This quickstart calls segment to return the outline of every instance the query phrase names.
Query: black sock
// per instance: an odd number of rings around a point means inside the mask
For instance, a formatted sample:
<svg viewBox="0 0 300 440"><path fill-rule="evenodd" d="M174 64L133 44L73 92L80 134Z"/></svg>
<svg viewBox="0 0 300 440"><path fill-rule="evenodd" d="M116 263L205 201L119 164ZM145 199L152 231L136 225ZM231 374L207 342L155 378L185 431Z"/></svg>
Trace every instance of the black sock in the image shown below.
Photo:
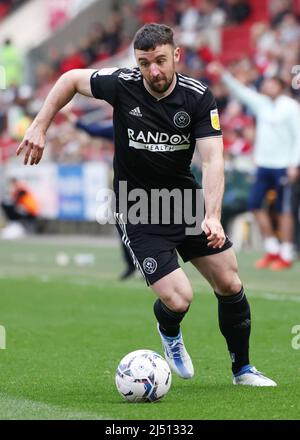
<svg viewBox="0 0 300 440"><path fill-rule="evenodd" d="M179 333L180 327L180 323L184 317L188 310L188 309L184 312L180 313L170 310L160 299L156 299L158 300L154 303L154 312L158 322L160 331L165 335L171 337L176 337Z"/></svg>
<svg viewBox="0 0 300 440"><path fill-rule="evenodd" d="M221 332L226 340L232 363L232 370L235 375L244 366L250 363L249 358L249 342L251 327L251 322L250 307L246 297L243 288L238 294L227 296L218 295L215 291L215 294L218 300L218 306L219 324Z"/></svg>

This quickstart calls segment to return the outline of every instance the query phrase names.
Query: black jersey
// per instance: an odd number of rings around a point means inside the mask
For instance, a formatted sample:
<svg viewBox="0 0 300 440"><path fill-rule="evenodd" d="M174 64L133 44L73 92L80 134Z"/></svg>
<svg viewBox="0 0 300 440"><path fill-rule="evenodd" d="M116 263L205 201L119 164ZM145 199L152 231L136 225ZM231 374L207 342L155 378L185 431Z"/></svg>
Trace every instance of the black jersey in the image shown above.
<svg viewBox="0 0 300 440"><path fill-rule="evenodd" d="M105 100L114 107L115 156L114 161L114 190L118 192L118 181L127 181L128 189L141 188L147 191L152 189L197 188L197 184L190 170L190 166L194 151L196 139L221 135L215 99L209 89L202 83L189 77L176 73L177 80L175 88L168 96L158 99L151 95L144 86L141 73L138 68L128 69L104 69L94 72L91 78L91 90L94 97Z"/></svg>

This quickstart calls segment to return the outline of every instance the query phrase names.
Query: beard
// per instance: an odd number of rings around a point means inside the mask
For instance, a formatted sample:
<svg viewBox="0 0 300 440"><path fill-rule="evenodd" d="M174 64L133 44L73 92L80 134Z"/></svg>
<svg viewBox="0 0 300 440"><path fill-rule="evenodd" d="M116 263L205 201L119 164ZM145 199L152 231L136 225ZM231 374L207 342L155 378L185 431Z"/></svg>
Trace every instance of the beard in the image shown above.
<svg viewBox="0 0 300 440"><path fill-rule="evenodd" d="M157 93L164 93L167 91L171 84L173 80L173 75L171 79L167 79L166 77L159 78L155 80L151 81L147 81L147 83L150 89Z"/></svg>

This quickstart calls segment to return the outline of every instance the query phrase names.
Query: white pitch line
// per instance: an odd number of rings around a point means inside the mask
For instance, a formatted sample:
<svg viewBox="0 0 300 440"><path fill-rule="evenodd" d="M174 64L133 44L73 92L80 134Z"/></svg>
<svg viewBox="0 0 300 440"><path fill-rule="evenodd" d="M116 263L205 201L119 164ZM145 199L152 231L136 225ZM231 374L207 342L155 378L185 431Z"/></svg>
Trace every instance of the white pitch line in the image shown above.
<svg viewBox="0 0 300 440"><path fill-rule="evenodd" d="M43 420L47 419L54 420L102 420L109 419L95 412L78 411L68 408L27 399L13 397L0 394L0 420Z"/></svg>
<svg viewBox="0 0 300 440"><path fill-rule="evenodd" d="M300 296L284 295L269 293L265 293L260 295L255 294L251 294L248 296L254 297L259 299L260 298L268 300L277 301L287 301L285 300L296 302L300 302Z"/></svg>

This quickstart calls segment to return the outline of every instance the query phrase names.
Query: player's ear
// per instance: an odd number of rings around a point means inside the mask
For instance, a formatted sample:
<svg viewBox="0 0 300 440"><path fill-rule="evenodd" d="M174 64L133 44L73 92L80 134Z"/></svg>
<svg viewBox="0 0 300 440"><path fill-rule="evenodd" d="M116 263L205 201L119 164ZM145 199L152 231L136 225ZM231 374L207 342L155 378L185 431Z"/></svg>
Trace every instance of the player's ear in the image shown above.
<svg viewBox="0 0 300 440"><path fill-rule="evenodd" d="M174 62L177 63L180 61L181 51L179 47L176 47L174 51Z"/></svg>

